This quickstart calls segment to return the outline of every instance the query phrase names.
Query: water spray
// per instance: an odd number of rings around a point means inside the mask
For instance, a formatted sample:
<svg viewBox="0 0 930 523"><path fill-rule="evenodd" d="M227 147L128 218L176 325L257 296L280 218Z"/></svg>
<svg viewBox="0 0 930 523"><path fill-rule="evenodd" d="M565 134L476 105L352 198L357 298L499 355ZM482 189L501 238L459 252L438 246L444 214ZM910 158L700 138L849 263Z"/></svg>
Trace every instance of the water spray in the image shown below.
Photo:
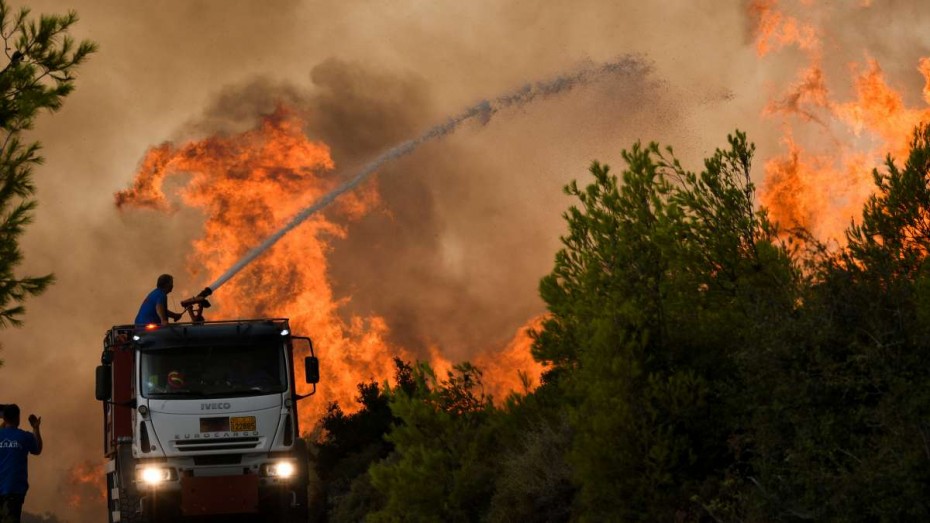
<svg viewBox="0 0 930 523"><path fill-rule="evenodd" d="M425 143L439 139L452 133L466 121L477 120L483 125L488 123L495 114L504 109L523 106L539 98L546 98L569 90L576 86L588 84L610 76L640 76L648 70L648 65L638 58L628 56L613 62L587 67L548 80L526 85L519 89L490 100L483 100L445 122L431 128L419 136L395 146L368 163L354 176L291 218L285 225L247 253L196 297L182 302L182 306L192 300L200 300L209 306L206 297L213 293L242 269L267 250L289 232L317 212L326 207L344 193L353 189L379 169L384 164L409 154ZM196 303L190 302L191 308Z"/></svg>

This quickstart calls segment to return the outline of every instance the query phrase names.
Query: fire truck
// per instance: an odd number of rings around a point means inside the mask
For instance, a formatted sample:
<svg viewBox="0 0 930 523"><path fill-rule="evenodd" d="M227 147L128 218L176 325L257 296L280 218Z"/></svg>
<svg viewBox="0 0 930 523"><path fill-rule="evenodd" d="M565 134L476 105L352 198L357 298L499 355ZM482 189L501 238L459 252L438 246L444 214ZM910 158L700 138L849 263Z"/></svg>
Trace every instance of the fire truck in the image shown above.
<svg viewBox="0 0 930 523"><path fill-rule="evenodd" d="M103 403L103 425L108 514L110 522L144 523L181 520L188 517L216 516L219 521L233 520L236 514L246 521L304 522L308 520L308 460L306 444L301 438L296 402L315 393L320 369L310 338L293 336L286 318L208 322L192 315L192 323L114 326L106 333L100 366L96 370L96 398ZM293 358L302 354L305 379L313 390L303 395L296 393Z"/></svg>

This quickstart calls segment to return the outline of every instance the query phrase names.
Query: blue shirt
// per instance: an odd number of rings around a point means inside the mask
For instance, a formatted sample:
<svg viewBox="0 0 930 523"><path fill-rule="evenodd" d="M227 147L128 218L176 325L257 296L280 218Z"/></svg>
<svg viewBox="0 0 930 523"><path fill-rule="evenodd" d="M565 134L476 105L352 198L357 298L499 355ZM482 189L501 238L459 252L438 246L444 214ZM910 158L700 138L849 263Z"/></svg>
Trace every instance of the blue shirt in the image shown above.
<svg viewBox="0 0 930 523"><path fill-rule="evenodd" d="M159 324L163 323L157 312L156 305L160 302L164 307L167 314L167 294L162 289L156 288L148 294L142 303L134 323L136 325Z"/></svg>
<svg viewBox="0 0 930 523"><path fill-rule="evenodd" d="M28 487L28 476L27 459L29 453L38 454L38 445L34 434L17 428L7 427L0 430L0 495L13 494L26 494Z"/></svg>

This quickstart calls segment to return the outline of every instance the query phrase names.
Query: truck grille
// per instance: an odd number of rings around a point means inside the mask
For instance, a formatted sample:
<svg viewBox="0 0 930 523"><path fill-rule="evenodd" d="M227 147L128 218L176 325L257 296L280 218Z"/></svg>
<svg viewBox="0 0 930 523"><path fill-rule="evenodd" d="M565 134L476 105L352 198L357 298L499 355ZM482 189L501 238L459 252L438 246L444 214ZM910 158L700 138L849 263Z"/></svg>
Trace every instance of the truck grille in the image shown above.
<svg viewBox="0 0 930 523"><path fill-rule="evenodd" d="M260 442L258 437L242 437L238 438L211 439L189 440L173 440L176 449L182 452L197 451L228 450L235 450L252 449L258 446Z"/></svg>

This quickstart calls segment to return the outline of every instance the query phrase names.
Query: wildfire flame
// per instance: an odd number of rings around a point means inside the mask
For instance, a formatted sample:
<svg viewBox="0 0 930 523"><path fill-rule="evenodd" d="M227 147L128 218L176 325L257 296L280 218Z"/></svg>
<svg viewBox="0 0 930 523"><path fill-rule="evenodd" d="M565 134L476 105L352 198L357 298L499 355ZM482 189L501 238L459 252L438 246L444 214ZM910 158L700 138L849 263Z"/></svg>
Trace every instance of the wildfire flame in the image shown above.
<svg viewBox="0 0 930 523"><path fill-rule="evenodd" d="M780 97L769 104L763 113L770 117L782 117L786 154L766 162L761 198L773 218L786 228L803 227L822 240L843 243L843 233L851 220L858 217L863 204L873 190L871 171L889 154L898 159L906 155L909 141L915 126L930 119L930 107L914 108L907 106L899 90L889 84L880 64L863 50L864 61L849 64L853 97L841 101L828 86L830 80L822 65L831 57L822 42L828 30L814 21L832 19L822 11L829 8L814 2L802 0L791 5L796 15L789 15L777 0L755 0L749 4L749 14L754 23L757 54L762 57L786 47L796 47L807 59L794 84ZM916 69L924 78L923 101L930 106L930 58L921 58ZM872 2L863 2L842 8L869 9ZM808 138L803 143L795 137L802 135Z"/></svg>
<svg viewBox="0 0 930 523"><path fill-rule="evenodd" d="M541 329L545 316L540 316L531 320L517 330L510 342L501 351L489 351L479 354L472 363L482 372L482 393L492 396L495 403L500 403L512 393L526 393L538 386L537 380L545 370L543 365L533 359L530 351L533 341L528 332ZM440 380L444 379L453 368L455 363L444 357L439 347L430 346L430 365Z"/></svg>
<svg viewBox="0 0 930 523"><path fill-rule="evenodd" d="M334 166L327 145L309 140L303 132L304 122L296 112L282 107L262 120L256 128L237 135L212 137L178 145L167 143L147 151L131 188L115 194L118 208L137 207L168 211L182 205L200 210L204 216L203 236L193 242L193 252L188 261L192 276L214 279L311 201L315 201L339 184L332 174ZM360 217L381 204L374 184L368 183L339 199L330 213L314 215L223 287L210 319L264 317L289 317L293 331L313 337L324 381L315 400L301 402L300 416L303 429L309 431L329 402L336 401L347 411L354 409L357 384L371 379L386 380L393 372L392 358L416 359L406 348L391 346L386 340L390 327L381 316L355 317L346 322L338 314L340 306L349 297L335 297L327 277L327 240L347 235L346 223ZM486 373L486 381L500 392L518 379L517 370L537 371L536 367L502 367ZM514 364L530 365L528 336L521 331L501 356ZM164 192L166 178L187 173L191 177L180 187L175 201ZM441 350L436 349L431 362L442 366ZM303 368L299 365L295 368L298 383L303 383ZM482 362L496 359L489 353ZM514 355L522 350L524 358Z"/></svg>
<svg viewBox="0 0 930 523"><path fill-rule="evenodd" d="M795 45L804 50L810 52L818 51L820 47L820 40L814 25L804 23L792 16L787 15L778 8L779 4L778 0L754 0L748 4L749 17L755 26L757 51L760 56L776 51L786 46Z"/></svg>
<svg viewBox="0 0 930 523"><path fill-rule="evenodd" d="M478 356L474 364L484 372L486 391L493 396L496 401L503 400L509 394L513 392L522 393L534 389L538 384L537 380L543 373L544 367L533 359L530 351L533 341L528 332L532 330L540 330L545 316L540 316L531 320L517 331L512 339L502 351L493 353L486 352Z"/></svg>
<svg viewBox="0 0 930 523"><path fill-rule="evenodd" d="M104 462L85 461L76 465L69 470L67 475L68 505L72 508L79 508L89 505L103 503L107 498L106 493L104 466Z"/></svg>

